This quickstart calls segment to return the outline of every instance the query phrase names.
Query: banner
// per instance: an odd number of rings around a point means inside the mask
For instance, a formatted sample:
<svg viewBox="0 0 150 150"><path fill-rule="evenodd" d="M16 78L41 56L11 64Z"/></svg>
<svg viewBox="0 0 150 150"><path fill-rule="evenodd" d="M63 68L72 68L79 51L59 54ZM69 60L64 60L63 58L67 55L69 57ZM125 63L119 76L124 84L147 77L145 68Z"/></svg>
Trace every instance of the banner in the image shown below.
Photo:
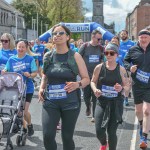
<svg viewBox="0 0 150 150"><path fill-rule="evenodd" d="M71 32L74 33L86 33L91 32L96 29L100 31L102 34L103 41L104 40L108 40L110 41L114 35L110 32L104 28L99 24L95 22L85 23L65 23L61 22L60 24L64 25L65 26L70 29ZM52 37L51 36L52 28L40 36L39 37L40 41L44 41L48 42L48 39Z"/></svg>

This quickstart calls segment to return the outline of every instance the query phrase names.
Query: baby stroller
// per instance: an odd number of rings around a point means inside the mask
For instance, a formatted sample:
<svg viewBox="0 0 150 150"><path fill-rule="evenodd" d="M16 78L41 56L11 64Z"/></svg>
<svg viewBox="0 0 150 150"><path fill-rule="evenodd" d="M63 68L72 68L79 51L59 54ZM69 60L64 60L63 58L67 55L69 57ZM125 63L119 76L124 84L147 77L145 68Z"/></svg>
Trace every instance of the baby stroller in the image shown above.
<svg viewBox="0 0 150 150"><path fill-rule="evenodd" d="M13 145L11 139L11 138L15 133L19 133L21 134L17 135L16 142L17 146L18 146L22 145L23 147L26 143L26 140L27 134L24 133L23 130L24 105L25 105L26 85L24 84L22 75L15 73L9 72L11 73L5 73L5 74L0 76L0 132L1 130L0 137L0 142L1 142L1 138L6 138L7 142L6 143L6 149L13 149ZM2 143L0 143L1 144L2 146Z"/></svg>

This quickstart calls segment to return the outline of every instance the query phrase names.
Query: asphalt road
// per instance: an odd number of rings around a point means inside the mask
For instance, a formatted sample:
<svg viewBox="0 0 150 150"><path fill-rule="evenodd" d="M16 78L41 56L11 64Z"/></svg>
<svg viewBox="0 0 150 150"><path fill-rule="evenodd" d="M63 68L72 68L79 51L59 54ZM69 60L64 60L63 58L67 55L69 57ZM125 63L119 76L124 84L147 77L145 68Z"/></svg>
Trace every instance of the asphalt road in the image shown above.
<svg viewBox="0 0 150 150"><path fill-rule="evenodd" d="M123 117L124 121L122 125L120 125L117 132L118 138L118 143L117 150L140 150L138 147L139 141L139 137L137 129L138 126L134 125L135 119L133 100L134 99L130 99L130 106L124 108L124 113ZM75 146L76 144L76 150L99 150L100 144L96 137L95 130L95 124L91 122L91 118L87 118L85 115L85 106L83 101L80 114L77 122L75 131L74 136ZM42 137L41 115L41 113L42 104L38 102L37 92L36 90L30 109L30 111L32 115L32 122L34 126L35 133L32 137L28 137L26 145L24 146L17 147L16 144L16 135L12 137L12 140L14 145L14 149L17 150L44 150L43 142ZM61 134L61 130L60 130L58 131L57 132L56 139L58 146L58 150L63 150L62 147ZM4 147L0 146L0 150L4 150ZM148 147L147 150L150 150ZM132 133L137 133L135 134Z"/></svg>

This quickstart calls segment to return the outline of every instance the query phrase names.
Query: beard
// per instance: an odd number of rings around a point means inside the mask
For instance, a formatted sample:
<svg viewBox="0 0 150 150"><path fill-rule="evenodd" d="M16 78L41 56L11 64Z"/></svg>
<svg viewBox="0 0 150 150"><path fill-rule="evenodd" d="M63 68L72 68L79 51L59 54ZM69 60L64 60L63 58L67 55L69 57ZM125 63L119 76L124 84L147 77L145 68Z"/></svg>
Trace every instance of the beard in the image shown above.
<svg viewBox="0 0 150 150"><path fill-rule="evenodd" d="M129 38L126 36L127 37L124 36L120 38L124 41L125 41Z"/></svg>

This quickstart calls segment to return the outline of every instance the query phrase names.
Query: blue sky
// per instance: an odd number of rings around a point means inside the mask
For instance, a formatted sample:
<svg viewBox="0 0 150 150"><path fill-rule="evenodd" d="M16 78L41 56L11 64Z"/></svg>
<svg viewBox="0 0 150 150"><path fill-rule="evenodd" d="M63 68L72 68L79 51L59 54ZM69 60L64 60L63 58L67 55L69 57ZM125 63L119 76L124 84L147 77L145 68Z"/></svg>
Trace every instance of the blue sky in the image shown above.
<svg viewBox="0 0 150 150"><path fill-rule="evenodd" d="M135 7L135 6L139 4L140 0L104 0L104 22L108 24L113 23L111 22L115 21L115 29L117 32L125 28L125 19L127 15L127 13L132 12L132 11ZM93 7L92 0L83 0L84 4L84 7L88 8L89 11L86 14L87 17L92 16L92 11ZM13 0L6 0L7 2L11 2Z"/></svg>

